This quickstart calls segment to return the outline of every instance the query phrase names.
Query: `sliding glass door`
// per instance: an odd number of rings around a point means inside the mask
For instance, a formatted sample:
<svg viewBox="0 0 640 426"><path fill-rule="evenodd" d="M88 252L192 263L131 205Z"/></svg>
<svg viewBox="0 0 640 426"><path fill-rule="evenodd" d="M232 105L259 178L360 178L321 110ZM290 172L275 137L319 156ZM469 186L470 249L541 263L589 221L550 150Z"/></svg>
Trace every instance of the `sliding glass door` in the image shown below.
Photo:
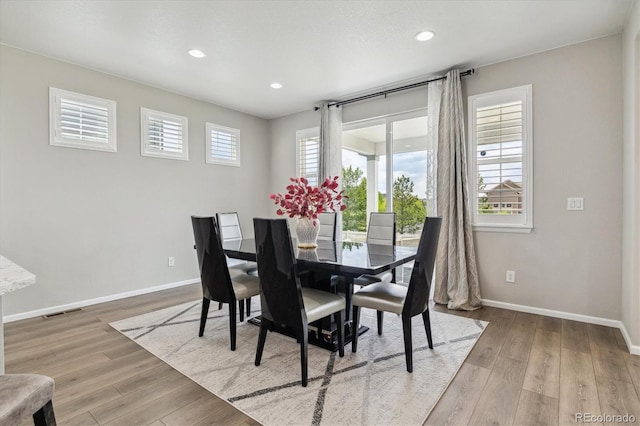
<svg viewBox="0 0 640 426"><path fill-rule="evenodd" d="M348 208L343 214L343 238L357 242L365 241L368 217L371 212L382 211L392 211L396 213L397 229L396 239L398 245L406 245L417 246L427 210L427 198L436 194L427 194L427 123L426 110L355 123L345 124L343 131L343 185L349 198Z"/></svg>

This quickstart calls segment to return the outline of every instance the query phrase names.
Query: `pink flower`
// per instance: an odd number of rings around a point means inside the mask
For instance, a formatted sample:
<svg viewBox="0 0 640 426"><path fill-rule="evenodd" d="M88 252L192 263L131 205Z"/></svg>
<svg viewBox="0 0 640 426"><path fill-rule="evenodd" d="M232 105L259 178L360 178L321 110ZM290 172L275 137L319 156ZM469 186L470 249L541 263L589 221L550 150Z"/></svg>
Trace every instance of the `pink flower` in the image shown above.
<svg viewBox="0 0 640 426"><path fill-rule="evenodd" d="M280 193L270 195L269 198L273 200L275 204L281 207L276 210L276 214L282 216L286 214L291 218L298 217L305 217L311 219L317 219L317 214L327 211L343 211L347 208L343 201L346 197L341 190L339 193L336 189L339 187L338 176L330 178L328 176L319 187L315 186L310 186L308 180L303 177L298 178L294 177L290 178L291 183L286 187L287 193L283 195Z"/></svg>

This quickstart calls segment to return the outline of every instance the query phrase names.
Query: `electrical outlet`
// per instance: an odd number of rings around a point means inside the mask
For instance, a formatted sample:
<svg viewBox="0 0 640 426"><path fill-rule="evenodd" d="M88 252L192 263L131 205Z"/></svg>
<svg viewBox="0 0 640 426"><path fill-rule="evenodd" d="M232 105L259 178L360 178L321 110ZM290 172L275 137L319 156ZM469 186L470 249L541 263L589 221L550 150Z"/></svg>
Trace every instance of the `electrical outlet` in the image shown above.
<svg viewBox="0 0 640 426"><path fill-rule="evenodd" d="M515 283L515 271L507 270L506 273L506 282L511 283Z"/></svg>
<svg viewBox="0 0 640 426"><path fill-rule="evenodd" d="M168 257L168 266L171 267L175 266L175 257Z"/></svg>

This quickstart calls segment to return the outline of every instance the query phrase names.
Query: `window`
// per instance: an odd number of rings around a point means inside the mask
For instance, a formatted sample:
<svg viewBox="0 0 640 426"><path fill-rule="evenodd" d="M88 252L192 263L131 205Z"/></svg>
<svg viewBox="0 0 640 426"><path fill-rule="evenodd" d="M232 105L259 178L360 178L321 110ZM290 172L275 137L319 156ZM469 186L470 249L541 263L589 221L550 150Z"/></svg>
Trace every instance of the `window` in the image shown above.
<svg viewBox="0 0 640 426"><path fill-rule="evenodd" d="M206 133L207 137L206 148L206 163L236 166L240 166L240 130L217 125L210 123L206 123Z"/></svg>
<svg viewBox="0 0 640 426"><path fill-rule="evenodd" d="M470 194L475 230L490 230L524 232L530 232L532 225L532 86L528 85L469 97L469 144L470 182L476 181L471 186Z"/></svg>
<svg viewBox="0 0 640 426"><path fill-rule="evenodd" d="M50 87L50 145L113 152L117 152L116 125L116 102L111 100L86 95Z"/></svg>
<svg viewBox="0 0 640 426"><path fill-rule="evenodd" d="M181 160L188 160L188 118L167 113L152 110L145 108L141 108L141 155L145 156L165 158Z"/></svg>
<svg viewBox="0 0 640 426"><path fill-rule="evenodd" d="M319 128L315 128L303 130L296 132L297 150L297 176L304 177L308 180L310 185L317 186L319 177Z"/></svg>

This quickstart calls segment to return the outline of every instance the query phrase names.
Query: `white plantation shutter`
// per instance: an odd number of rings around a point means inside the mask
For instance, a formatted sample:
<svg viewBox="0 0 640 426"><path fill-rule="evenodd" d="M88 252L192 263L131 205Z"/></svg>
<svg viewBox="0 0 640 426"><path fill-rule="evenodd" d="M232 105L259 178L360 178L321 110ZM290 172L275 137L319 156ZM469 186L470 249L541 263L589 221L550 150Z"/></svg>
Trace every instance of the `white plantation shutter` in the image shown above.
<svg viewBox="0 0 640 426"><path fill-rule="evenodd" d="M141 108L141 154L145 156L166 158L184 160L188 160L188 121L187 117L180 116L152 110L145 108Z"/></svg>
<svg viewBox="0 0 640 426"><path fill-rule="evenodd" d="M475 206L478 214L522 214L523 168L522 160L523 136L522 101L518 101L476 109L476 158L478 166L478 195ZM493 207L498 203L498 208Z"/></svg>
<svg viewBox="0 0 640 426"><path fill-rule="evenodd" d="M206 123L206 133L207 137L206 148L206 159L207 163L227 165L240 166L240 130L210 123Z"/></svg>
<svg viewBox="0 0 640 426"><path fill-rule="evenodd" d="M297 132L296 136L298 147L298 162L297 173L298 177L304 177L308 180L310 185L314 186L318 186L319 164L319 130L316 128Z"/></svg>
<svg viewBox="0 0 640 426"><path fill-rule="evenodd" d="M50 145L114 152L117 150L116 133L116 105L114 101L81 94L54 88L50 88Z"/></svg>
<svg viewBox="0 0 640 426"><path fill-rule="evenodd" d="M474 223L478 225L517 227L531 228L532 173L531 94L531 86L523 86L517 88L473 96L469 100L470 156L471 170L470 179L474 179L475 184L471 192Z"/></svg>

